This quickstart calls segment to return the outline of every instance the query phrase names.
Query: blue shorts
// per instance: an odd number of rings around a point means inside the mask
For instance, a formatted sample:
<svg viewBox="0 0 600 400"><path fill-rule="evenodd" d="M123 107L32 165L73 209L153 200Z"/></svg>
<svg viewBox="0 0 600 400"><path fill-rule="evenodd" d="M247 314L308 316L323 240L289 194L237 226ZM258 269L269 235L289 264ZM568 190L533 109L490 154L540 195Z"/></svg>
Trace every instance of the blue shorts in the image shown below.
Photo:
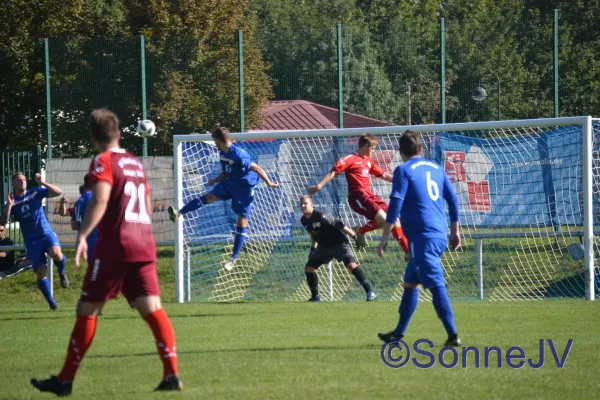
<svg viewBox="0 0 600 400"><path fill-rule="evenodd" d="M244 184L238 184L225 180L218 183L210 193L223 200L232 200L232 209L235 214L243 218L248 219L252 210L254 198L255 186L251 186Z"/></svg>
<svg viewBox="0 0 600 400"><path fill-rule="evenodd" d="M409 250L411 257L406 269L403 282L408 283L422 284L424 288L441 287L445 286L444 273L441 262L441 257L447 246L447 239L408 238Z"/></svg>
<svg viewBox="0 0 600 400"><path fill-rule="evenodd" d="M50 234L48 234L42 237L29 240L25 240L25 245L27 254L27 258L31 261L34 273L40 265L46 265L46 253L54 246L60 246L60 243L56 234L53 232Z"/></svg>

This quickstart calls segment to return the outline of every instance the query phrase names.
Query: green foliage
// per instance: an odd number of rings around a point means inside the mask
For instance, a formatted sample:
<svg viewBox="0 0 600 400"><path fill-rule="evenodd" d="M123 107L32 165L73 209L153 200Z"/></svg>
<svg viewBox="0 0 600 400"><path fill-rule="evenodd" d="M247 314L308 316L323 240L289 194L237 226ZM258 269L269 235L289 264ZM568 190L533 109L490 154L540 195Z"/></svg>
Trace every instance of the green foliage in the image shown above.
<svg viewBox="0 0 600 400"><path fill-rule="evenodd" d="M53 138L53 152L55 156L83 156L91 153L86 127L89 110L107 105L121 117L124 136L123 145L139 155L142 141L129 134L142 115L141 54L139 34L146 34L146 85L148 92L148 116L157 122L159 136L150 144L161 153L170 153L170 139L172 135L204 131L213 127L216 121L239 130L239 103L237 45L234 33L239 30L244 31L245 75L248 82L246 93L246 119L255 125L261 122L261 110L271 93L265 65L253 38L256 19L248 10L246 1L222 0L217 1L201 0L181 2L150 1L47 1L37 5L17 0L8 0L3 17L7 24L0 26L0 65L11 73L0 76L0 146L22 146L45 142L46 124L43 38L49 37Z"/></svg>
<svg viewBox="0 0 600 400"><path fill-rule="evenodd" d="M261 126L261 111L268 99L285 100L304 99L336 108L338 104L338 80L336 24L342 24L344 110L395 123L434 123L440 121L440 17L446 18L446 106L448 122L496 119L499 79L502 119L550 117L554 115L553 10L559 9L559 98L560 115L600 115L600 31L596 22L600 12L599 1L483 0L449 0L443 1L389 0L198 0L182 1L148 0L46 0L38 3L19 0L5 0L0 33L0 147L22 147L46 143L46 105L43 38L49 37L53 140L55 156L90 155L86 130L87 116L92 107L109 106L121 116L125 147L140 154L142 141L128 134L142 114L141 86L140 33L146 36L146 81L149 118L157 122L159 136L149 142L150 154L170 154L171 135L207 131L217 122L239 130L239 92L236 30L244 31L245 115L248 128ZM487 90L488 98L478 103L471 98L471 90L480 84Z"/></svg>

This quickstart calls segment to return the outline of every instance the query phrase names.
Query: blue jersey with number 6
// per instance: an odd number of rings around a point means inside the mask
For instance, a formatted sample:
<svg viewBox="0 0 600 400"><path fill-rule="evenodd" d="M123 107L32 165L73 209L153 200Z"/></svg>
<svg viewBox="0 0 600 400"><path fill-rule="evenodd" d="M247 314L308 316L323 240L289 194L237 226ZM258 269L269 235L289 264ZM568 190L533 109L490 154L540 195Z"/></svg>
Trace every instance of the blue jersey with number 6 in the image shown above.
<svg viewBox="0 0 600 400"><path fill-rule="evenodd" d="M253 162L248 153L242 148L232 144L227 152L219 151L222 170L226 172L226 179L233 183L251 186L256 186L259 182L259 177L257 173L250 169L250 167Z"/></svg>
<svg viewBox="0 0 600 400"><path fill-rule="evenodd" d="M72 221L76 222L78 229L80 229L85 215L85 211L92 196L92 191L85 191L81 196L74 204L74 211L72 215ZM97 241L98 233L96 227L90 234L87 238L88 250L88 260L90 260Z"/></svg>
<svg viewBox="0 0 600 400"><path fill-rule="evenodd" d="M393 177L391 198L396 198L400 205L400 220L404 233L410 239L419 237L429 239L447 239L448 227L445 213L444 200L448 203L450 218L452 222L458 221L458 203L454 189L447 175L440 165L421 157L417 157L409 160L396 168ZM397 216L388 215L388 220L395 220Z"/></svg>

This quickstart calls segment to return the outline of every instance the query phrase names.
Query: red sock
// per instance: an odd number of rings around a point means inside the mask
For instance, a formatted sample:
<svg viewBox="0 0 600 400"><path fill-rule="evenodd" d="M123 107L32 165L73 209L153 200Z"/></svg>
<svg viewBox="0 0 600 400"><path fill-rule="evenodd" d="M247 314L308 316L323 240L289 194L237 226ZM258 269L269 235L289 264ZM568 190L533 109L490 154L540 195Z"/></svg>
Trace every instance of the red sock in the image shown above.
<svg viewBox="0 0 600 400"><path fill-rule="evenodd" d="M163 308L148 315L144 318L152 330L156 343L157 349L163 365L164 376L163 377L164 380L171 376L175 376L178 374L176 349L175 340L175 333L168 317Z"/></svg>
<svg viewBox="0 0 600 400"><path fill-rule="evenodd" d="M392 228L391 232L393 236L406 254L408 254L408 243L406 238L403 233L403 231L401 227L395 227L393 228Z"/></svg>
<svg viewBox="0 0 600 400"><path fill-rule="evenodd" d="M380 229L379 228L379 227L376 221L377 220L371 220L365 225L357 228L356 230L358 233L365 234L374 230Z"/></svg>
<svg viewBox="0 0 600 400"><path fill-rule="evenodd" d="M63 367L58 376L58 380L62 383L67 382L72 382L83 358L93 340L96 328L97 318L95 317L83 316L77 316L76 322L72 333L67 351L67 355Z"/></svg>

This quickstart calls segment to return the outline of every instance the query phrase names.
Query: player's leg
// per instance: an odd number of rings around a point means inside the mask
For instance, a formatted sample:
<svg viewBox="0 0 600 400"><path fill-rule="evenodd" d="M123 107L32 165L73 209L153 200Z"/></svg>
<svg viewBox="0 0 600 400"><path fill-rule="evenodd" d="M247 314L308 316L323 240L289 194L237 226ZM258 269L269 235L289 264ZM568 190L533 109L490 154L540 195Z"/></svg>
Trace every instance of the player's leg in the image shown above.
<svg viewBox="0 0 600 400"><path fill-rule="evenodd" d="M47 270L44 259L43 263L41 261L43 257L39 256L34 261L32 258L32 266L37 264L37 267L34 266L33 269L36 275L38 288L46 300L51 310L57 310L57 304L55 300L52 295L51 290L50 282L47 275Z"/></svg>
<svg viewBox="0 0 600 400"><path fill-rule="evenodd" d="M311 267L313 266L305 265L305 274L307 282L311 295L308 301L313 302L320 301L320 297L318 289L318 279L317 270L319 266Z"/></svg>
<svg viewBox="0 0 600 400"><path fill-rule="evenodd" d="M253 208L254 196L254 187L242 186L237 187L232 186L228 186L229 194L232 200L232 210L237 216L235 229L233 250L231 260L225 263L224 268L229 271L232 270L236 263L240 253L247 238L248 224L248 220Z"/></svg>
<svg viewBox="0 0 600 400"><path fill-rule="evenodd" d="M399 220L397 219L394 224L392 228L391 233L404 252L407 256L407 260L409 259L408 242L406 237L403 233ZM375 214L375 219L379 227L383 228L386 222L388 207L388 205L380 199L377 203L378 207L380 207L376 215Z"/></svg>
<svg viewBox="0 0 600 400"><path fill-rule="evenodd" d="M47 275L46 260L41 241L31 241L25 243L26 250L28 255L28 259L31 261L33 270L36 275L38 288L46 300L52 310L57 310L57 304L52 295L51 290L50 282Z"/></svg>
<svg viewBox="0 0 600 400"><path fill-rule="evenodd" d="M65 396L71 394L73 381L87 351L91 345L95 334L97 323L97 317L106 301L118 294L120 286L127 271L121 265L113 266L111 262L102 262L99 258L91 261L83 281L81 297L77 305L77 315L75 324L70 338L66 356L63 367L58 375L45 380L31 379L31 384L41 391L46 392L51 392L60 396Z"/></svg>
<svg viewBox="0 0 600 400"><path fill-rule="evenodd" d="M44 239L44 247L47 253L53 260L56 264L60 279L61 285L64 289L69 287L69 280L66 273L66 263L67 259L61 249L60 243L57 236L53 233L52 235L47 235Z"/></svg>
<svg viewBox="0 0 600 400"><path fill-rule="evenodd" d="M334 258L330 250L320 246L310 252L308 260L305 267L305 274L308 286L311 293L311 298L307 301L316 302L320 301L320 297L318 289L318 279L317 270L321 265L329 263Z"/></svg>
<svg viewBox="0 0 600 400"><path fill-rule="evenodd" d="M447 333L448 337L445 346L460 346L461 342L458 336L454 321L454 317L452 307L447 292L440 258L447 246L447 241L444 239L432 239L426 241L424 252L424 259L423 268L420 269L421 278L424 287L430 289L432 296L432 301L437 314L441 321Z"/></svg>
<svg viewBox="0 0 600 400"><path fill-rule="evenodd" d="M176 210L173 206L169 206L167 211L171 220L174 222L179 216L201 208L201 207L211 203L217 201L225 199L215 194L215 192L223 182L220 182L213 191L192 200L186 204L180 210Z"/></svg>
<svg viewBox="0 0 600 400"><path fill-rule="evenodd" d="M355 254L350 245L346 244L342 244L335 247L335 258L339 261L343 262L346 267L352 274L365 291L367 297L366 300L370 301L374 300L377 296L373 290L364 272L360 266Z"/></svg>
<svg viewBox="0 0 600 400"><path fill-rule="evenodd" d="M399 320L397 326L393 331L386 333L379 333L378 335L381 340L385 342L403 338L406 330L417 307L419 291L418 287L420 282L418 260L411 254L411 259L408 264L405 273L403 286L404 290L398 311L399 315ZM415 252L415 247L419 248L418 243L416 247L411 241L411 253L416 253Z"/></svg>
<svg viewBox="0 0 600 400"><path fill-rule="evenodd" d="M155 262L135 263L136 267L129 272L123 282L122 291L128 302L135 305L136 309L150 328L154 337L160 359L163 365L163 379L155 390L160 391L167 391L182 390L183 386L178 374L175 333L171 323L161 303L159 287Z"/></svg>

